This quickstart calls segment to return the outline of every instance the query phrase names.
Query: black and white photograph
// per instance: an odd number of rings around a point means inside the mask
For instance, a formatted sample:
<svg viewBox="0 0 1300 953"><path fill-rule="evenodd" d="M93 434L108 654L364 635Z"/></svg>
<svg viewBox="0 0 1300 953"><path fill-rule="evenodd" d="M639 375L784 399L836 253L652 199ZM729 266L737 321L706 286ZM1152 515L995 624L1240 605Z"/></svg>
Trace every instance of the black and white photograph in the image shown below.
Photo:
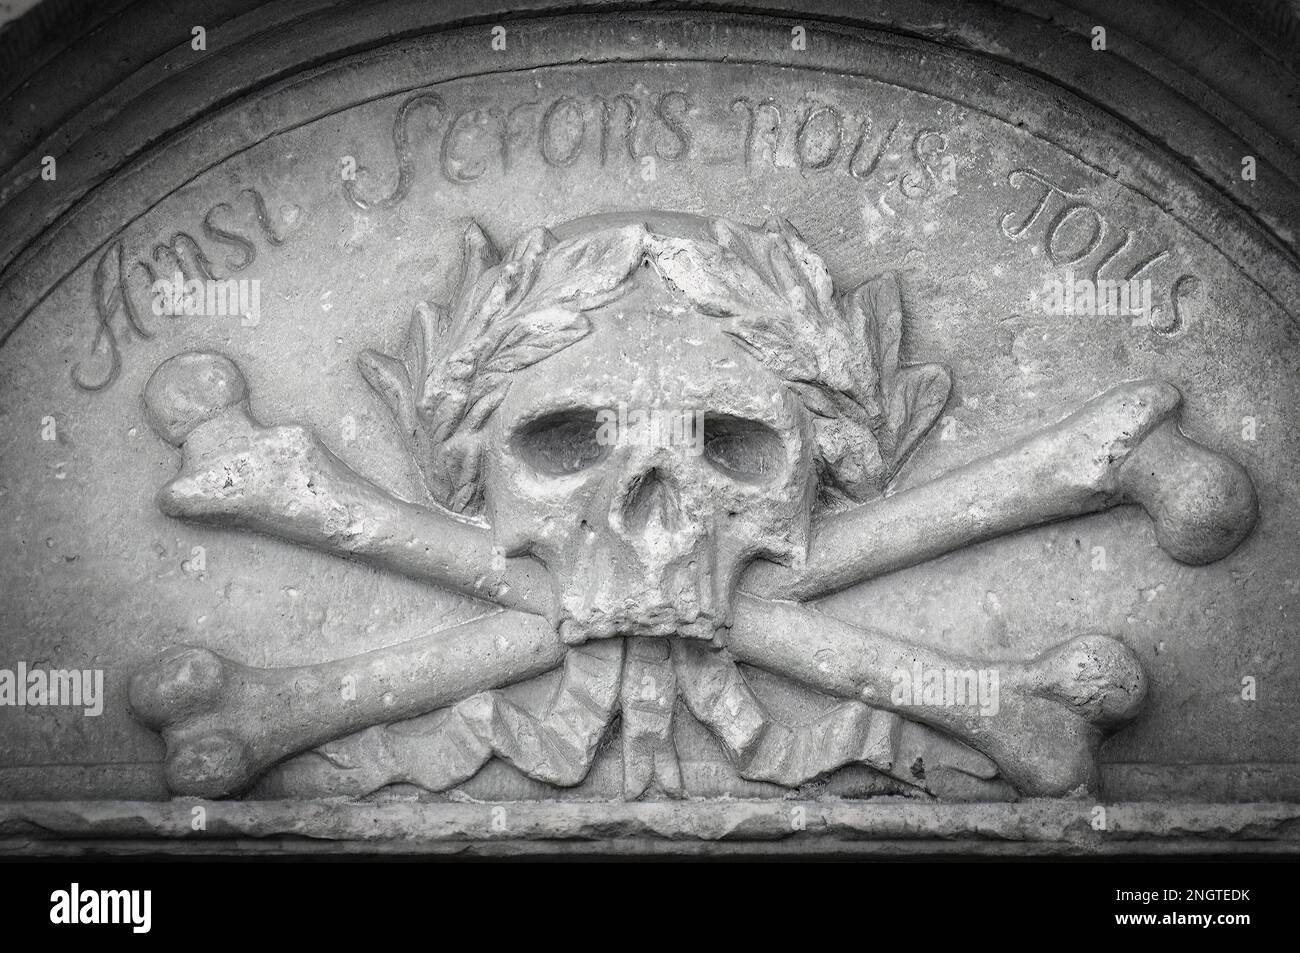
<svg viewBox="0 0 1300 953"><path fill-rule="evenodd" d="M830 892L771 901L715 867L763 865L767 892L812 876L791 868L854 862L869 906L905 935L902 903L944 928L950 889L977 903L1008 897L1061 934L1249 940L1285 909L1269 886L1300 853L1300 0L717 0L667 3L609 0L6 0L0 3L0 870L3 922L76 942L233 930L319 902L369 909L386 885L522 876L545 917L573 917L578 884L536 877L535 864L620 865L617 907L672 890L712 911L833 902ZM209 926L184 894L200 890L225 912ZM391 925L420 922L419 908L396 904ZM308 935L301 924L268 926L267 939Z"/></svg>

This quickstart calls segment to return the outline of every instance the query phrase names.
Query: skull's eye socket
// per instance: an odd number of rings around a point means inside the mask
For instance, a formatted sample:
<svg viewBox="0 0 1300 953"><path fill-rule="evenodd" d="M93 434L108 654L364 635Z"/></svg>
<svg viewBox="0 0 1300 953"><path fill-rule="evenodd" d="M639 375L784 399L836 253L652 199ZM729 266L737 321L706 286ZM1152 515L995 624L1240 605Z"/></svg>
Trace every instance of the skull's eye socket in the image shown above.
<svg viewBox="0 0 1300 953"><path fill-rule="evenodd" d="M512 440L515 451L534 471L553 476L563 476L577 473L597 463L605 457L609 448L598 438L599 424L595 410L572 410L549 414L529 422L516 432Z"/></svg>
<svg viewBox="0 0 1300 953"><path fill-rule="evenodd" d="M760 422L729 415L707 414L704 419L703 453L706 460L715 468L730 477L744 481L762 481L779 472L785 458L785 450L781 437L771 428Z"/></svg>

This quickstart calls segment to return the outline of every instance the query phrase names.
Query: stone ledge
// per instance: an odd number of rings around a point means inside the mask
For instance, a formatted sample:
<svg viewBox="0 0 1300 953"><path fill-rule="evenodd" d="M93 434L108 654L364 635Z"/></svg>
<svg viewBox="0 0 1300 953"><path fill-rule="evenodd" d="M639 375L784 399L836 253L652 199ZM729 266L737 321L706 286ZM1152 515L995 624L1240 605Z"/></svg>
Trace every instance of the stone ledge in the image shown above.
<svg viewBox="0 0 1300 953"><path fill-rule="evenodd" d="M1168 804L1137 802L1105 805L1107 830L1093 830L1094 802L1028 801L1012 804L939 804L898 801L770 801L719 800L660 803L354 803L266 801L223 802L180 799L164 802L92 801L0 803L0 857L157 854L237 855L376 854L562 855L577 854L975 855L1102 856L1121 854L1300 854L1300 804ZM206 811L206 832L191 829L195 807Z"/></svg>

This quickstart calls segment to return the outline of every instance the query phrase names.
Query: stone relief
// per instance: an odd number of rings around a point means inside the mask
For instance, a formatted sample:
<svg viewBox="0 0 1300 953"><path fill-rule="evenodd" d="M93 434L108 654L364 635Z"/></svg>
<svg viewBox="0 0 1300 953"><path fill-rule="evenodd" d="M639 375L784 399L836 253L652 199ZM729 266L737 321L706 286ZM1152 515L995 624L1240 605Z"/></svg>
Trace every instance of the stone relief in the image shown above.
<svg viewBox="0 0 1300 953"><path fill-rule="evenodd" d="M1141 715L1149 683L1137 656L1119 640L1086 624L1036 658L996 659L938 651L906 631L858 626L817 609L819 597L1007 533L1133 503L1146 511L1167 556L1194 567L1224 558L1254 529L1257 496L1245 469L1179 430L1180 391L1162 380L1120 381L1054 425L932 480L912 486L901 471L941 415L953 383L946 367L903 360L906 292L897 273L884 271L854 289L835 289L823 260L782 220L763 226L652 210L590 217L526 232L503 255L477 225L465 232L460 277L450 301L416 305L402 353L363 352L357 366L392 416L427 494L405 501L346 465L307 427L258 422L239 366L216 351L179 353L157 367L143 394L153 430L183 453L180 471L156 496L167 516L270 536L481 598L488 609L468 623L428 619L428 635L345 659L293 668L251 668L200 646L178 645L133 677L131 711L166 740L166 784L177 795L238 796L285 759L314 750L310 771L340 777L358 795L405 783L433 792L452 790L497 757L548 786L581 784L602 744L620 745L625 799L687 797L674 744L674 719L693 717L713 735L741 777L793 789L850 765L866 766L910 793L960 801L1073 796L1096 790L1099 742ZM826 699L819 716L792 724L769 708L747 672L761 669ZM552 697L541 707L517 704L501 689L559 671Z"/></svg>
<svg viewBox="0 0 1300 953"><path fill-rule="evenodd" d="M1296 639L1300 605L1300 334L1300 98L1293 94L1296 16L1265 24L1249 0L1190 5L1171 32L1166 11L1108 0L1030 8L927 0L756 6L367 3L111 4L42 0L25 33L1 26L0 233L0 855L945 857L1295 854L1300 849Z"/></svg>

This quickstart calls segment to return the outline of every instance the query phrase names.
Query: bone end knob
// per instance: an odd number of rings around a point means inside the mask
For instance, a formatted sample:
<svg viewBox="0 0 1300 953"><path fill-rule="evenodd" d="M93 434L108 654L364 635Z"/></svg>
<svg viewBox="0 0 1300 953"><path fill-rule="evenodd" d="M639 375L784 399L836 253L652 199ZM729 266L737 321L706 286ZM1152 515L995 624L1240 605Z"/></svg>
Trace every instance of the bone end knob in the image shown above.
<svg viewBox="0 0 1300 953"><path fill-rule="evenodd" d="M224 672L221 658L209 650L200 647L180 646L168 651L135 674L129 685L129 704L134 715L144 724L159 730L171 727L180 721L203 713L216 706L224 684Z"/></svg>
<svg viewBox="0 0 1300 953"><path fill-rule="evenodd" d="M164 769L167 786L176 794L208 798L222 798L238 793L249 785L255 775L248 747L244 742L227 732L217 731L172 746Z"/></svg>
<svg viewBox="0 0 1300 953"><path fill-rule="evenodd" d="M236 792L249 782L254 774L249 746L231 730L213 724L212 718L219 716L226 685L226 670L221 657L201 647L182 646L172 649L137 673L129 685L129 702L132 712L141 722L163 733L168 745L165 772L168 787L177 794L205 797L224 797Z"/></svg>
<svg viewBox="0 0 1300 953"><path fill-rule="evenodd" d="M1132 720L1142 711L1148 692L1148 679L1139 660L1132 650L1116 639L1099 634L1080 637L1046 652L1036 660L1035 670L1039 681L1035 694L1065 703L1089 723L1104 729L1114 729Z"/></svg>
<svg viewBox="0 0 1300 953"><path fill-rule="evenodd" d="M229 408L241 405L247 398L248 389L245 378L233 361L222 355L209 352L186 352L168 359L155 370L144 390L144 403L150 425L162 439L179 447L197 426L220 415Z"/></svg>
<svg viewBox="0 0 1300 953"><path fill-rule="evenodd" d="M1252 531L1258 519L1258 499L1252 482L1246 470L1227 456L1205 448L1184 436L1172 421L1154 430L1123 465L1119 476L1126 496L1144 507L1155 522L1156 540L1171 557L1190 565L1201 565L1217 561L1232 553Z"/></svg>

